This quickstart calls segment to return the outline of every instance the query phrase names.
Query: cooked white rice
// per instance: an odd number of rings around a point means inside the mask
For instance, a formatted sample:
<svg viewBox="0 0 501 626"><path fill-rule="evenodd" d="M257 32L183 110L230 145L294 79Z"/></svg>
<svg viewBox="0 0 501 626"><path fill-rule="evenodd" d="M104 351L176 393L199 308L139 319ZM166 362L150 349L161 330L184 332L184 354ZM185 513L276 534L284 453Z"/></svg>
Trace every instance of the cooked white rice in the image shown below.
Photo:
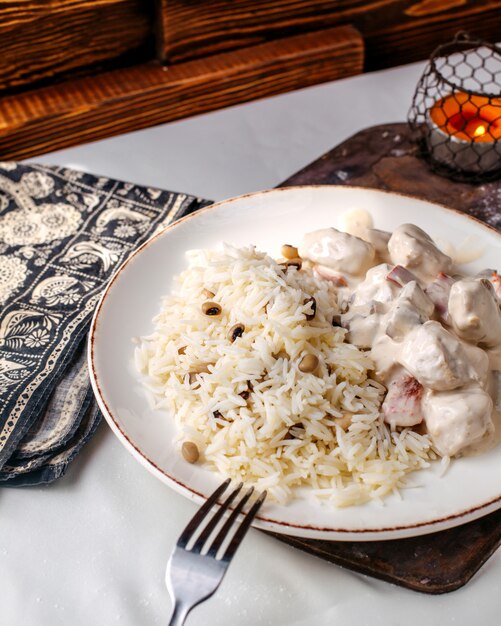
<svg viewBox="0 0 501 626"><path fill-rule="evenodd" d="M225 246L222 251L193 251L188 254L189 268L178 277L174 294L165 298L152 335L141 338L135 352L136 363L157 409L167 409L177 422L179 449L183 441L195 442L201 453L201 461L218 473L268 491L272 499L285 504L299 487L311 487L316 495L339 506L357 505L373 498L380 498L404 485L404 476L415 469L426 467L435 456L428 437L407 429L392 432L383 422L379 412L384 388L367 376L373 365L367 353L344 341L345 330L332 326L332 316L337 313L336 296L331 283L313 277L308 270L284 269L270 257L254 249ZM315 373L302 373L297 366L305 354L316 354L320 363ZM200 307L208 298L223 307L219 316L206 316ZM228 332L237 322L246 326L242 336L232 342ZM306 301L314 296L317 306L315 318L308 322L305 316L313 311ZM215 294L208 297L204 290Z"/></svg>

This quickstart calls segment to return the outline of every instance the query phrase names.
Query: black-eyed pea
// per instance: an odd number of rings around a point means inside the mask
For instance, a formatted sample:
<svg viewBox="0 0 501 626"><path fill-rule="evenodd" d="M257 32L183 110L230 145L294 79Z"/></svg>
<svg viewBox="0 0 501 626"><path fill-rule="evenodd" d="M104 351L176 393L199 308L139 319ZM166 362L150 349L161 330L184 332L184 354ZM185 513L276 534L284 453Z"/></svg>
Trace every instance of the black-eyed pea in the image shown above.
<svg viewBox="0 0 501 626"><path fill-rule="evenodd" d="M313 373L317 368L319 364L319 360L317 356L313 354L308 354L303 357L299 363L298 368L301 372L306 373Z"/></svg>
<svg viewBox="0 0 501 626"><path fill-rule="evenodd" d="M187 462L192 464L196 463L199 459L200 455L199 450L196 444L190 441L186 441L182 444L181 451L183 457Z"/></svg>
<svg viewBox="0 0 501 626"><path fill-rule="evenodd" d="M298 259L299 257L299 253L297 247L294 246L289 244L284 244L281 249L281 252L282 256L286 259Z"/></svg>
<svg viewBox="0 0 501 626"><path fill-rule="evenodd" d="M285 259L286 260L280 263L280 264L282 268L286 271L290 268L294 267L299 271L302 267L302 259L298 257L297 258Z"/></svg>
<svg viewBox="0 0 501 626"><path fill-rule="evenodd" d="M217 303L212 301L207 301L202 304L202 311L205 315L212 316L217 316L221 314L222 310L221 306Z"/></svg>
<svg viewBox="0 0 501 626"><path fill-rule="evenodd" d="M232 342L233 342L237 339L242 336L245 330L245 326L243 324L239 323L231 327L228 333L228 339Z"/></svg>

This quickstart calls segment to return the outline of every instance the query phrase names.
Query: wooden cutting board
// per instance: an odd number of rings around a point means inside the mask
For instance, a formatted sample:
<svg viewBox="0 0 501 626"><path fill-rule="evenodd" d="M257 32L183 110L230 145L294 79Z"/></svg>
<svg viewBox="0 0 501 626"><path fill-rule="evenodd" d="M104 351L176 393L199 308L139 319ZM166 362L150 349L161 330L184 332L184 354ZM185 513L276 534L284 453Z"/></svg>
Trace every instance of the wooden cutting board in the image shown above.
<svg viewBox="0 0 501 626"><path fill-rule="evenodd" d="M434 173L413 142L407 124L398 123L372 127L359 132L288 179L281 186L316 184L350 185L381 189L403 193L446 205L465 212L501 230L501 181L478 185L453 182ZM300 549L347 568L418 591L434 594L449 592L464 586L501 544L501 510L477 520L449 530L414 538L374 542L332 542L321 540L309 540L281 535L273 535L278 539Z"/></svg>

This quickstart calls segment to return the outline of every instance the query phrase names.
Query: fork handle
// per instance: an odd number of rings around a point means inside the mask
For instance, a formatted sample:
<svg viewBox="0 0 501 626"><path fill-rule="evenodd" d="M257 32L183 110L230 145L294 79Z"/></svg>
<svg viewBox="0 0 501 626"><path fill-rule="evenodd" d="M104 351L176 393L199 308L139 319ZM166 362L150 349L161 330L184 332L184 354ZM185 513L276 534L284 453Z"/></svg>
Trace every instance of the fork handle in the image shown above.
<svg viewBox="0 0 501 626"><path fill-rule="evenodd" d="M170 619L168 626L182 626L184 623L191 607L189 607L183 603L175 602Z"/></svg>

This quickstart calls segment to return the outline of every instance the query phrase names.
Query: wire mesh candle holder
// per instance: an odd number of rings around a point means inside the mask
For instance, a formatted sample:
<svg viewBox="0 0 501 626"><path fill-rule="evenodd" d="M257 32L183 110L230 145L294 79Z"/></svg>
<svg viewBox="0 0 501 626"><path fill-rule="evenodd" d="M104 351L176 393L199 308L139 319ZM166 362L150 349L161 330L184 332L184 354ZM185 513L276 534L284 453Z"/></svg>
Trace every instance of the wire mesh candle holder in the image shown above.
<svg viewBox="0 0 501 626"><path fill-rule="evenodd" d="M450 42L440 46L434 51L417 86L408 118L409 124L422 148L423 154L430 162L433 169L456 180L476 182L501 178L501 47L473 38L462 31Z"/></svg>

